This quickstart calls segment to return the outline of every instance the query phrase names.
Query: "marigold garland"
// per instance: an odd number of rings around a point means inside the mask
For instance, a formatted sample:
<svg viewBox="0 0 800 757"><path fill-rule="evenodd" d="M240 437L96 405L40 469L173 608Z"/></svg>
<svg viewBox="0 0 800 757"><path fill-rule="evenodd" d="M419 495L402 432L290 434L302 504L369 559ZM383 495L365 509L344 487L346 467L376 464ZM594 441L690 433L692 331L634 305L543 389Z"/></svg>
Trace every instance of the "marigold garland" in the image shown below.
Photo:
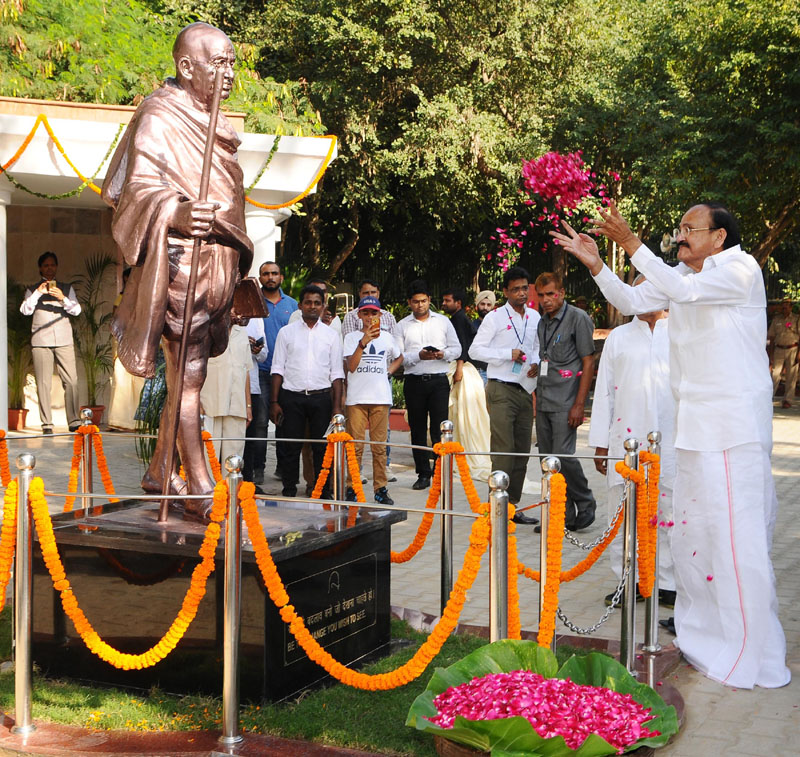
<svg viewBox="0 0 800 757"><path fill-rule="evenodd" d="M346 455L349 475L351 480L351 484L355 493L357 502L362 503L366 502L360 471L355 452L355 444L352 437L348 434L351 438L345 442ZM355 524L360 507L352 506L348 508L348 517L346 527L350 528Z"/></svg>
<svg viewBox="0 0 800 757"><path fill-rule="evenodd" d="M644 583L640 581L640 589L645 597L651 596L653 591L656 568L656 558L658 534L659 488L660 474L660 456L644 451L641 456L647 471L647 486L649 510L648 517L643 530L648 534L649 550L640 567L640 575L645 577Z"/></svg>
<svg viewBox="0 0 800 757"><path fill-rule="evenodd" d="M554 633L559 591L566 501L566 482L562 473L554 473L550 479L550 496L546 562L547 574L545 583L537 641L540 646L547 647L551 645Z"/></svg>
<svg viewBox="0 0 800 757"><path fill-rule="evenodd" d="M95 424L88 427L92 436L96 462L106 494L111 495L116 494L111 477L106 457L104 451L102 439L99 429ZM118 502L117 497L111 496L109 502Z"/></svg>
<svg viewBox="0 0 800 757"><path fill-rule="evenodd" d="M218 483L214 490L210 521L198 553L203 560L194 568L190 585L177 616L161 640L144 653L134 655L118 652L100 638L80 608L65 573L58 551L41 478L36 476L31 483L29 491L30 501L38 534L42 555L56 590L60 592L62 606L89 650L113 666L122 669L140 669L153 666L170 653L180 641L196 615L200 602L205 594L208 577L214 569L214 560L220 533L220 522L225 518L228 498L226 481Z"/></svg>
<svg viewBox="0 0 800 757"><path fill-rule="evenodd" d="M11 480L11 475L9 463L6 436L6 431L0 428L0 482L4 487L8 485Z"/></svg>
<svg viewBox="0 0 800 757"><path fill-rule="evenodd" d="M410 561L420 550L424 545L433 522L434 513L425 513L414 537L410 544L403 550L399 552L391 551L390 558L392 563L399 564ZM437 508L441 491L441 456L435 460L434 472L425 506L429 511Z"/></svg>
<svg viewBox="0 0 800 757"><path fill-rule="evenodd" d="M355 455L354 439L348 432L334 432L327 436L327 445L319 475L311 495L310 499L320 499L325 485L328 479L333 463L334 447L335 443L345 443L347 465L352 487L356 495L356 501L362 503L366 502L360 471ZM351 505L348 509L347 527L352 527L355 523L360 508ZM325 503L322 507L326 510L331 510L331 505Z"/></svg>
<svg viewBox="0 0 800 757"><path fill-rule="evenodd" d="M332 156L337 144L337 136L329 135L320 136L314 135L316 138L329 139L330 143L328 151L317 172L305 190L289 200L279 204L267 204L252 200L249 196L245 196L246 201L255 206L264 209L278 209L291 206L305 198L313 189L319 181L326 170L332 158Z"/></svg>
<svg viewBox="0 0 800 757"><path fill-rule="evenodd" d="M597 561L616 536L622 523L623 510L620 510L612 524L610 529L605 538L594 547L586 556L586 557L570 569L561 572L560 577L560 583L569 582L576 579L591 568ZM518 562L518 573L523 575L537 582L540 582L540 573L527 567L522 562Z"/></svg>
<svg viewBox="0 0 800 757"><path fill-rule="evenodd" d="M0 608L5 606L6 589L9 581L16 547L18 482L14 479L8 482L4 497L2 528L0 532Z"/></svg>
<svg viewBox="0 0 800 757"><path fill-rule="evenodd" d="M420 676L454 629L466 600L466 592L470 589L479 570L481 558L488 545L490 528L488 518L484 516L474 521L463 566L440 619L427 639L409 661L396 670L381 674L369 675L354 671L338 662L315 640L294 608L274 564L267 540L260 523L255 503L253 483L245 482L239 488L239 498L248 531L268 594L279 610L281 617L310 659L325 669L327 673L346 685L367 690L387 690L406 684Z"/></svg>
<svg viewBox="0 0 800 757"><path fill-rule="evenodd" d="M652 596L656 566L657 520L659 491L658 484L660 473L660 457L643 450L638 459L645 470L634 470L625 465L623 461L618 462L615 467L617 471L623 478L633 481L636 487L637 545L639 580L639 592L646 598Z"/></svg>
<svg viewBox="0 0 800 757"><path fill-rule="evenodd" d="M204 443L212 474L216 483L219 483L223 477L220 463L217 457L216 452L211 437L211 433L205 430L202 433L202 439Z"/></svg>
<svg viewBox="0 0 800 757"><path fill-rule="evenodd" d="M73 445L73 451L67 489L69 496L66 497L63 512L71 512L73 508L76 497L74 496L77 491L78 483L79 469L83 454L83 436L81 430L85 426L80 426L75 435Z"/></svg>
<svg viewBox="0 0 800 757"><path fill-rule="evenodd" d="M512 639L521 639L520 597L518 588L517 545L517 540L515 535L516 525L512 520L516 510L514 504L509 504L508 509L508 636Z"/></svg>

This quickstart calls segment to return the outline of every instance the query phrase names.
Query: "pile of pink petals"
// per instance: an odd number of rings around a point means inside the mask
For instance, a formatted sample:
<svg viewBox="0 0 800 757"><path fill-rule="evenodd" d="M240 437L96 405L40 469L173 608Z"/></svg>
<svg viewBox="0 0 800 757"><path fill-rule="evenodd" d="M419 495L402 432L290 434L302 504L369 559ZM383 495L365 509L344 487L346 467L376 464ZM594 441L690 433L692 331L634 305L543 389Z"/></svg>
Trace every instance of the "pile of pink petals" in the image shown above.
<svg viewBox="0 0 800 757"><path fill-rule="evenodd" d="M433 700L439 714L429 720L442 728L452 728L456 715L471 720L489 720L519 716L526 718L541 737L563 736L569 749L577 749L591 733L597 734L622 753L624 748L643 738L660 735L658 731L651 731L642 725L651 718L650 709L642 707L629 695L618 693L605 688L576 684L568 679L546 679L532 671L521 670L508 673L490 674L448 689Z"/></svg>

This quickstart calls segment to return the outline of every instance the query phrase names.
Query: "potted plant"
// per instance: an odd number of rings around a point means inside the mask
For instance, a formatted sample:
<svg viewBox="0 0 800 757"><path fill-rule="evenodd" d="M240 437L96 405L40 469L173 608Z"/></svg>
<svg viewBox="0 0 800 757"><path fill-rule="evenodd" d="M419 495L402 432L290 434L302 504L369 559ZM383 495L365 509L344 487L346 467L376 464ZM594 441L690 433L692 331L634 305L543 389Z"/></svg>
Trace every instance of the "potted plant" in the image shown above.
<svg viewBox="0 0 800 757"><path fill-rule="evenodd" d="M402 381L398 378L392 377L391 381L392 387L392 407L390 411L389 426L392 431L410 431L410 427L407 420L407 416L405 400Z"/></svg>
<svg viewBox="0 0 800 757"><path fill-rule="evenodd" d="M99 404L98 400L103 387L107 384L113 368L113 351L109 326L112 316L112 310L108 302L103 296L103 286L109 278L108 274L113 270L114 262L112 257L103 253L98 253L85 258L85 273L77 278L76 284L78 300L81 306L81 312L74 322L74 330L77 355L83 366L87 385L87 406L93 411L93 423L100 423L105 406Z"/></svg>
<svg viewBox="0 0 800 757"><path fill-rule="evenodd" d="M8 430L23 430L27 413L24 392L32 362L31 345L31 319L22 315L19 309L24 298L25 286L9 278L7 286L7 324L8 346Z"/></svg>
<svg viewBox="0 0 800 757"><path fill-rule="evenodd" d="M610 657L594 652L584 656L571 656L560 668L553 653L531 641L502 640L479 648L446 669L437 668L426 689L412 704L405 724L435 735L437 752L443 755L546 755L550 757L598 757L632 751L642 746L656 748L664 745L679 729L676 708L667 704L654 689L635 680L622 665Z"/></svg>

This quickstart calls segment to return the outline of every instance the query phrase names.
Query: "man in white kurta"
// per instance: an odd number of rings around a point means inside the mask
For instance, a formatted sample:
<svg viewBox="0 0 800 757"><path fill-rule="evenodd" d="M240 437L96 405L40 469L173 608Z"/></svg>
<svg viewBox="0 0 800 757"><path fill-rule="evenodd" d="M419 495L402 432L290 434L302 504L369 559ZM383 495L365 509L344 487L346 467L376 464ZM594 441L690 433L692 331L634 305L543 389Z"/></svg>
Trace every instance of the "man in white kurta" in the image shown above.
<svg viewBox="0 0 800 757"><path fill-rule="evenodd" d="M639 315L631 321L612 330L605 342L599 364L595 387L588 444L595 447L597 470L606 476L608 488L608 519L612 521L623 495L623 480L615 468L615 461L600 456L624 457L624 440L635 437L645 449L648 432L657 430L661 432L660 500L657 519L659 538L658 571L660 598L675 590L672 557L669 538L673 524L672 504L675 472L674 425L675 406L669 382L669 343L666 311ZM622 574L622 540L619 534L608 548L612 570L619 581Z"/></svg>
<svg viewBox="0 0 800 757"><path fill-rule="evenodd" d="M565 225L568 235L554 234L565 248L587 265L607 299L624 313L640 313L669 307L670 367L671 383L677 403L675 509L672 542L677 594L675 612L676 642L686 659L710 678L738 688L781 687L792 677L785 663L786 644L778 613L775 579L769 554L777 507L770 462L772 438L772 389L766 352L766 297L761 270L754 258L742 251L736 220L722 205L711 203L694 206L684 213L677 238L679 265L672 269L639 242L613 204L595 223L596 231L621 245L647 281L635 288L627 286L603 264L593 240Z"/></svg>

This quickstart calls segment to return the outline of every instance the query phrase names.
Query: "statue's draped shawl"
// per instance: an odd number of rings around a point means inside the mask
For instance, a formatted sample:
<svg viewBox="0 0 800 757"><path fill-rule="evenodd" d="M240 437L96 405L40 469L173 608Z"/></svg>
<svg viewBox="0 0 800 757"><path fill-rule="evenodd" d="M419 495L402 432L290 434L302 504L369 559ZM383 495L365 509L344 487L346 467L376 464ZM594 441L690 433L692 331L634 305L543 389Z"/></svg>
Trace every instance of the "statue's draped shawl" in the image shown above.
<svg viewBox="0 0 800 757"><path fill-rule="evenodd" d="M210 113L198 109L187 93L169 78L163 86L145 99L136 111L111 161L102 192L103 200L116 209L111 231L127 265L134 267L112 325L112 330L119 342L119 357L126 369L134 375L150 377L154 375L157 350L164 329L168 304L170 279L168 252L168 235L173 240L175 233L169 234L169 224L179 202L197 199ZM217 125L207 201L220 203L210 242L238 251L238 275L246 276L253 258L252 245L245 232L242 174L236 151L240 141L224 115L220 113ZM227 345L227 328L211 330L211 355L221 354Z"/></svg>

